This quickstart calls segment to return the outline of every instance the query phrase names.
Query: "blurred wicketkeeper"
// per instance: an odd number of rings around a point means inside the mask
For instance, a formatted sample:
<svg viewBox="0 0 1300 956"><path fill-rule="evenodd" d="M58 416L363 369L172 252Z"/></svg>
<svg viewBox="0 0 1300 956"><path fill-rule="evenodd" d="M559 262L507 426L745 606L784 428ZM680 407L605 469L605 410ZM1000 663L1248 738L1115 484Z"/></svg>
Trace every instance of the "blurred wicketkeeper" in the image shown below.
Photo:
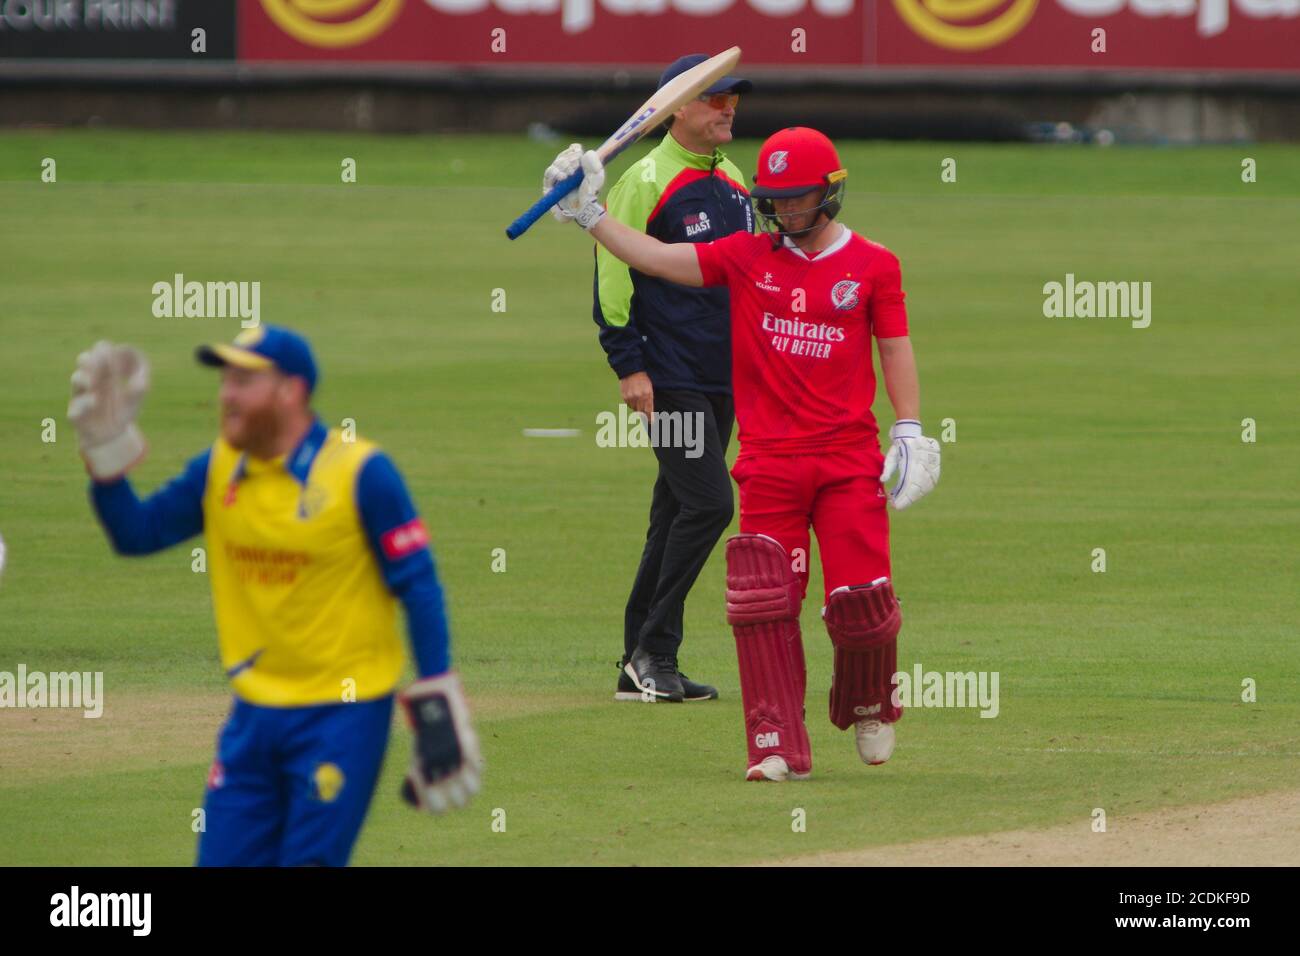
<svg viewBox="0 0 1300 956"><path fill-rule="evenodd" d="M426 531L395 465L375 444L326 428L309 407L318 372L306 339L286 329L258 325L227 343L200 347L198 360L221 369L221 435L165 487L141 501L125 476L144 454L145 444L135 420L149 383L148 365L136 349L102 342L78 357L69 412L92 483L90 499L116 550L123 555L148 555L204 533L221 657L235 697L206 783L206 826L198 845L198 865L344 865L361 828L383 761L404 654L396 629L396 604L403 604L420 679L398 695L415 734L413 758L401 793L410 804L437 813L466 803L479 787L479 751L458 676L451 669L444 606Z"/></svg>

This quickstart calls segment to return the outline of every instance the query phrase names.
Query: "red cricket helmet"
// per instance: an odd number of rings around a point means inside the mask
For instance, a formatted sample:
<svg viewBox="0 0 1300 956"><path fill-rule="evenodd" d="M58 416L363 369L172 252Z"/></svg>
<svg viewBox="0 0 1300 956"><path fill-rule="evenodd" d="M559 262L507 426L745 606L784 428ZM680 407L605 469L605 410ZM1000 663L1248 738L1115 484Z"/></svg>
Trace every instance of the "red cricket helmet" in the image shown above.
<svg viewBox="0 0 1300 956"><path fill-rule="evenodd" d="M751 196L755 199L758 212L770 230L784 232L775 214L771 199L795 197L820 189L825 190L822 202L815 208L824 211L828 219L834 219L840 210L847 173L842 167L835 146L822 132L806 127L792 127L778 131L767 139L761 148ZM819 226L798 231L807 232Z"/></svg>

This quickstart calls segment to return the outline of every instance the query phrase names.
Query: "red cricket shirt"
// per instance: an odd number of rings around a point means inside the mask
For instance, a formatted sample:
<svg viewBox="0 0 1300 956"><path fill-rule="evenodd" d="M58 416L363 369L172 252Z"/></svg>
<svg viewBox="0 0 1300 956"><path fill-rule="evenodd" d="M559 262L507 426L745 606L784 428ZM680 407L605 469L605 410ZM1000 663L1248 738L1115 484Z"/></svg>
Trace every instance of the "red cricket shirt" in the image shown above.
<svg viewBox="0 0 1300 956"><path fill-rule="evenodd" d="M717 241L695 245L704 285L728 285L731 299L732 383L742 454L794 454L862 445L875 437L879 430L871 410L876 388L870 337L885 338L908 335L899 261L891 251L843 227L839 239L811 259L789 242L777 247L771 235L738 232Z"/></svg>

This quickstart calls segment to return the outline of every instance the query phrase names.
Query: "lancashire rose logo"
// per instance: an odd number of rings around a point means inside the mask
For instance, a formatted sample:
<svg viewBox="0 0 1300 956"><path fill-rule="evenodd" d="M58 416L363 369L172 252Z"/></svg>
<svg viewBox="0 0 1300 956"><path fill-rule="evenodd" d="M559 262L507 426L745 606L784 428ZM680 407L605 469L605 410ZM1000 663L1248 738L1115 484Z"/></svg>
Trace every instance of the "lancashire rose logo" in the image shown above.
<svg viewBox="0 0 1300 956"><path fill-rule="evenodd" d="M788 168L788 151L778 150L770 154L767 165L770 173L774 175L778 174L784 171Z"/></svg>
<svg viewBox="0 0 1300 956"><path fill-rule="evenodd" d="M1020 31L1032 19L1039 0L893 0L894 6L900 16L918 35L940 47L964 51L979 51L1001 44Z"/></svg>
<svg viewBox="0 0 1300 956"><path fill-rule="evenodd" d="M831 291L831 299L834 306L840 310L850 310L857 306L859 299L858 291L860 283L856 281L842 280L834 285Z"/></svg>
<svg viewBox="0 0 1300 956"><path fill-rule="evenodd" d="M325 48L338 48L354 46L374 38L389 26L401 10L405 0L260 0L268 16L284 31L304 44Z"/></svg>

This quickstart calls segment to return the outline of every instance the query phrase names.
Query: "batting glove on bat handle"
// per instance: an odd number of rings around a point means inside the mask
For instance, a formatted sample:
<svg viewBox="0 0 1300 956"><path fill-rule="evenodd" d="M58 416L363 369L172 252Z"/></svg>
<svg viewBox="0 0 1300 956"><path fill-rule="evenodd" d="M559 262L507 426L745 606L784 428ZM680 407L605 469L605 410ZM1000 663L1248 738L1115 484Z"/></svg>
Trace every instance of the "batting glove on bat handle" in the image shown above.
<svg viewBox="0 0 1300 956"><path fill-rule="evenodd" d="M604 217L605 211L597 198L605 180L603 163L594 151L583 152L581 145L574 143L561 152L545 172L543 179L544 200L559 194L550 211L559 222L576 221L585 229L590 230Z"/></svg>
<svg viewBox="0 0 1300 956"><path fill-rule="evenodd" d="M402 787L402 797L408 804L434 814L465 806L480 789L481 759L477 737L472 727L468 708L458 674L450 672L417 681L398 696L414 735L412 761Z"/></svg>
<svg viewBox="0 0 1300 956"><path fill-rule="evenodd" d="M887 483L897 470L899 478L897 484L887 494L896 511L901 510L928 494L937 485L940 475L940 446L936 441L923 435L921 422L913 420L898 420L890 430L891 445L880 478L882 484Z"/></svg>
<svg viewBox="0 0 1300 956"><path fill-rule="evenodd" d="M146 443L135 422L150 383L150 367L142 353L132 347L101 341L78 356L76 369L71 377L72 394L67 414L78 435L79 448L88 471L96 481L107 482L119 479L145 455Z"/></svg>
<svg viewBox="0 0 1300 956"><path fill-rule="evenodd" d="M582 183L577 192L579 208L574 218L584 230L590 231L605 217L606 211L598 199L599 193L604 183L605 175L603 164L598 154L589 150L581 156L581 165L584 176Z"/></svg>
<svg viewBox="0 0 1300 956"><path fill-rule="evenodd" d="M583 151L581 144L573 143L559 154L544 173L542 186L543 198L547 197L562 183L569 186L565 193L559 196L550 208L550 212L557 221L564 222L570 221L574 218L573 213L561 201L582 183L581 163Z"/></svg>

